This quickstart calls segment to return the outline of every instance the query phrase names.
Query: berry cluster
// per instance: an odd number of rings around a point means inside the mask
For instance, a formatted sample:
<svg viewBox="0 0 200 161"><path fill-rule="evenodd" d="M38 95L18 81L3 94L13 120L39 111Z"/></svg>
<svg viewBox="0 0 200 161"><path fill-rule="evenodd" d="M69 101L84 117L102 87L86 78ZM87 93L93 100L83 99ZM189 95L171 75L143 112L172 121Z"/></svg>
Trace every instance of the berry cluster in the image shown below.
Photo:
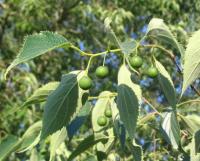
<svg viewBox="0 0 200 161"><path fill-rule="evenodd" d="M142 58L139 56L134 56L129 59L130 63L130 65L134 68L140 68L142 66L143 62ZM147 72L146 73L149 77L153 78L157 77L158 73L158 72L157 68L156 68L152 66L153 67L148 68Z"/></svg>
<svg viewBox="0 0 200 161"><path fill-rule="evenodd" d="M107 118L111 118L112 116L112 112L110 108L106 108L104 112L104 116L99 116L97 120L97 124L100 126L106 126L108 121L107 122Z"/></svg>
<svg viewBox="0 0 200 161"><path fill-rule="evenodd" d="M92 80L87 76L83 76L79 81L79 87L84 90L87 90L91 88L92 86ZM100 66L96 69L95 73L97 77L102 79L108 76L109 72L109 70L107 66Z"/></svg>
<svg viewBox="0 0 200 161"><path fill-rule="evenodd" d="M97 124L102 127L107 125L108 121L107 122L107 118L111 118L112 116L112 110L110 108L106 108L106 110L104 112L104 116L99 116L97 120ZM85 75L79 81L79 87L84 90L89 90L92 86L93 82L92 82L91 78ZM102 79L108 76L109 74L109 70L107 66L100 66L96 69L95 74L98 78ZM129 60L131 67L136 68L140 68L143 64L143 59L139 56L132 56L134 57L130 57ZM158 72L157 68L153 67L149 67L146 73L149 77L153 78L157 77L158 73Z"/></svg>

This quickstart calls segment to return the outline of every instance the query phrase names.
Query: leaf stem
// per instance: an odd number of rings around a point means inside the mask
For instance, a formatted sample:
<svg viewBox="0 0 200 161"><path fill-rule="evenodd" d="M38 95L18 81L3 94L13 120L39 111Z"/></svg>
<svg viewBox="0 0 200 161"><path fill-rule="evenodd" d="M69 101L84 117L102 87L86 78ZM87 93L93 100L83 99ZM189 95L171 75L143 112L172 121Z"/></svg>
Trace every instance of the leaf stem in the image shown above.
<svg viewBox="0 0 200 161"><path fill-rule="evenodd" d="M114 97L117 96L117 93L113 93L105 96L92 96L88 97L88 100L92 100L102 98Z"/></svg>
<svg viewBox="0 0 200 161"><path fill-rule="evenodd" d="M102 55L109 53L113 53L121 51L121 49L117 48L119 49L106 50L106 51L93 54L94 53L87 53L83 51L77 47L71 44L70 47L71 48L77 51L83 56L87 56L94 57Z"/></svg>
<svg viewBox="0 0 200 161"><path fill-rule="evenodd" d="M90 57L88 63L86 70L86 74L88 74L89 68L91 64L92 58L94 57Z"/></svg>
<svg viewBox="0 0 200 161"><path fill-rule="evenodd" d="M139 76L140 76L140 73L131 66L129 61L127 57L126 56L126 61L130 69L134 72Z"/></svg>

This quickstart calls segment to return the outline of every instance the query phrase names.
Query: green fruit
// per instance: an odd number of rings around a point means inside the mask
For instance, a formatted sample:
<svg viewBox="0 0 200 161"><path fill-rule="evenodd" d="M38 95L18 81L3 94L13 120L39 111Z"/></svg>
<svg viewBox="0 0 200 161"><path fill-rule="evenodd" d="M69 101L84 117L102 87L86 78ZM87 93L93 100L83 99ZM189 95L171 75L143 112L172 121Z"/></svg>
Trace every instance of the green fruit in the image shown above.
<svg viewBox="0 0 200 161"><path fill-rule="evenodd" d="M92 86L92 80L87 76L83 76L79 81L79 87L84 90L87 90L91 88Z"/></svg>
<svg viewBox="0 0 200 161"><path fill-rule="evenodd" d="M104 116L99 116L97 120L97 124L100 126L105 126L107 123L107 118Z"/></svg>
<svg viewBox="0 0 200 161"><path fill-rule="evenodd" d="M158 71L157 68L153 67L150 67L147 71L147 75L152 78L154 78L158 75Z"/></svg>
<svg viewBox="0 0 200 161"><path fill-rule="evenodd" d="M133 68L138 68L142 66L143 62L142 58L138 56L135 56L130 58L130 63Z"/></svg>
<svg viewBox="0 0 200 161"><path fill-rule="evenodd" d="M109 70L107 66L100 66L96 69L96 73L95 71L97 77L102 78L106 78L104 77L108 76L109 72Z"/></svg>
<svg viewBox="0 0 200 161"><path fill-rule="evenodd" d="M112 116L112 110L110 108L106 108L105 112L104 110L104 115L109 118L113 117Z"/></svg>

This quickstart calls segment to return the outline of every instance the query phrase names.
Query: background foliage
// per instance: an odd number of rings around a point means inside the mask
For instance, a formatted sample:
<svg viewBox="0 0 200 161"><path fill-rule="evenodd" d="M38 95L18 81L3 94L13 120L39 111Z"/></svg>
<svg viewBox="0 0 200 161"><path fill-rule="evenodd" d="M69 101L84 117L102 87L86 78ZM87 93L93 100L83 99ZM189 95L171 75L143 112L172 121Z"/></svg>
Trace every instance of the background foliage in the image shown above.
<svg viewBox="0 0 200 161"><path fill-rule="evenodd" d="M60 0L55 1L51 0L1 0L0 3L0 105L0 136L1 140L8 135L15 142L16 136L21 137L29 127L41 119L43 114L43 106L39 104L29 106L28 108L21 108L22 105L33 92L42 85L52 81L60 81L61 75L69 72L73 70L86 69L88 58L82 57L75 51L71 49L56 49L29 62L21 64L9 73L6 82L3 78L3 74L8 66L15 57L24 41L24 36L42 31L55 31L67 38L68 41L76 45L81 49L88 52L96 52L105 51L108 46L108 39L104 30L103 22L106 17L112 17L112 28L120 40L122 41L129 37L139 40L146 32L148 23L153 17L162 18L170 28L173 33L181 44L185 47L192 33L200 28L200 2L197 0L186 1L182 0L130 0L123 1L119 0ZM153 120L148 123L138 128L136 138L137 144L142 145L144 154L144 160L178 160L178 152L169 145L157 131L158 129L149 127L158 127L159 120ZM91 91L91 95L97 96L103 90L109 90L114 91L117 84L117 72L121 63L122 59L120 55L109 54L106 58L105 64L111 68L110 76L104 80L95 80L95 89ZM165 107L169 106L167 100L158 84L158 79L153 80L144 76L140 82L144 96L155 106L158 111L165 111ZM182 77L178 74L178 70L170 59L165 56L161 50L157 50L141 49L140 51L145 59L150 63L149 53L154 52L158 59L165 67L172 77L175 90L177 95L181 93L181 82ZM49 151L48 153L50 141L48 140L32 150L22 153L13 153L9 156L9 160L27 160L32 156L33 157L37 152L38 160L49 160ZM89 116L85 124L74 137L74 140L64 145L62 143L57 159L62 159L62 154L63 149L68 149L64 152L66 156L75 149L80 142L80 138L86 138L91 131ZM178 118L183 120L191 117L198 123L200 119L198 115L199 113L199 105L194 103L181 106L177 110L184 116L188 115L187 118ZM113 157L126 159L131 158L131 154L125 149L118 145L115 151L110 154L111 161ZM195 99L197 96L193 89L189 87L181 100ZM193 139L186 130L181 135L181 142L186 146ZM97 66L102 64L103 58L101 59L95 59L89 73L92 78L96 79L93 73ZM144 115L152 111L148 104L142 103L141 113ZM88 154L94 153L92 148L78 157L79 160L84 160ZM174 50L176 61L179 65L181 61L178 51ZM198 88L199 80L195 80L194 86ZM186 125L189 121L185 120ZM180 124L181 128L185 125Z"/></svg>

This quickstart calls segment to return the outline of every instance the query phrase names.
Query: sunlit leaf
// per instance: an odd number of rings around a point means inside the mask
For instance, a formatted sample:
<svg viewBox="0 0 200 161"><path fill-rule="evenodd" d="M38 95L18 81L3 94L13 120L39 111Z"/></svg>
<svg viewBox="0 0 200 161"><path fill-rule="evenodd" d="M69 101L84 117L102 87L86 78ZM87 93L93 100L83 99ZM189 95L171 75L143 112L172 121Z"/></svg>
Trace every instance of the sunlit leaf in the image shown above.
<svg viewBox="0 0 200 161"><path fill-rule="evenodd" d="M94 132L96 132L100 131L103 127L99 126L97 122L97 120L99 116L103 116L104 114L105 109L110 106L110 99L109 95L113 94L112 93L108 91L104 91L100 93L99 98L96 103L92 111L92 124Z"/></svg>
<svg viewBox="0 0 200 161"><path fill-rule="evenodd" d="M174 108L176 107L176 96L175 89L173 83L169 74L166 70L162 64L155 59L155 64L159 72L159 77L158 75L159 83L170 105Z"/></svg>
<svg viewBox="0 0 200 161"><path fill-rule="evenodd" d="M5 73L5 78L7 74L14 66L15 66L23 62L25 62L34 58L47 52L52 50L63 46L69 44L69 42L62 36L58 34L46 31L44 31L37 34L31 35L26 37L22 48L21 49L17 57L16 58L7 69Z"/></svg>
<svg viewBox="0 0 200 161"><path fill-rule="evenodd" d="M169 138L171 144L174 149L178 149L178 148L180 144L180 128L177 120L176 115L174 111L170 112L166 112L163 118L164 118L163 122L162 123L162 127L168 137L168 140Z"/></svg>
<svg viewBox="0 0 200 161"><path fill-rule="evenodd" d="M194 82L198 77L199 79L200 73L200 45L199 47L200 39L200 30L198 30L198 31L194 33L192 37L190 38L187 46L186 51L184 58L183 73L183 79L182 94L184 93L188 86Z"/></svg>
<svg viewBox="0 0 200 161"><path fill-rule="evenodd" d="M53 161L55 158L56 151L59 147L61 144L62 143L63 143L67 136L67 132L65 127L64 127L60 130L59 130L53 134L51 135L50 140L50 160L48 161Z"/></svg>
<svg viewBox="0 0 200 161"><path fill-rule="evenodd" d="M171 32L168 27L163 21L162 19L157 18L153 18L149 23L148 27L147 34L154 37L160 41L164 41L162 42L169 44L176 49L177 49L177 50L182 57L184 56L184 51L183 47L179 43Z"/></svg>
<svg viewBox="0 0 200 161"><path fill-rule="evenodd" d="M125 127L128 132L130 138L131 136L132 140L134 137L137 121L139 113L139 104L141 100L141 90L139 86L139 85L133 83L131 79L131 73L130 73L125 65L122 65L119 71L118 76L118 85L117 94L118 92L117 101L117 106L119 110L120 119L121 119L124 124Z"/></svg>
<svg viewBox="0 0 200 161"><path fill-rule="evenodd" d="M42 123L43 122L39 121L33 124L33 125L29 127L22 137L22 142L18 150L16 151L19 152L23 152L32 148L39 143L39 139L40 133L42 127Z"/></svg>
<svg viewBox="0 0 200 161"><path fill-rule="evenodd" d="M40 159L39 160L39 155L36 149L34 149L36 148L32 149L30 159L30 161L39 161Z"/></svg>
<svg viewBox="0 0 200 161"><path fill-rule="evenodd" d="M197 131L200 129L200 116L199 116L195 114L191 114L193 115L184 116L180 116L181 120L181 123L185 126L186 130L188 130L192 135Z"/></svg>

